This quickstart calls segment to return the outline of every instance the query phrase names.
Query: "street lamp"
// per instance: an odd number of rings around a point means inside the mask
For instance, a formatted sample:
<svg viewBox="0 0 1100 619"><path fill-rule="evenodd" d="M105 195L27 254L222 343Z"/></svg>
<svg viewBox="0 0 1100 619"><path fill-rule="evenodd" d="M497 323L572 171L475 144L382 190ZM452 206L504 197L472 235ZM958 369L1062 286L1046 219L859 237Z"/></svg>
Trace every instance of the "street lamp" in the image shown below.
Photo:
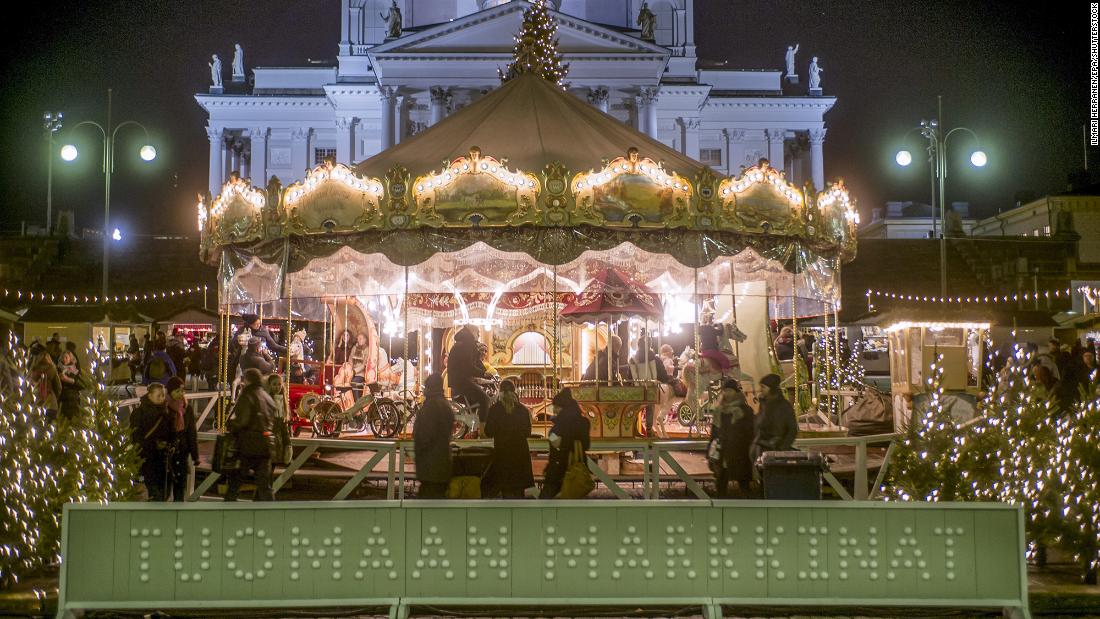
<svg viewBox="0 0 1100 619"><path fill-rule="evenodd" d="M52 235L52 168L53 156L54 134L62 128L63 113L57 111L56 113L47 111L43 115L43 126L45 130L45 137L48 144L48 172L47 195L47 235Z"/></svg>
<svg viewBox="0 0 1100 619"><path fill-rule="evenodd" d="M103 169L105 177L104 194L103 257L102 294L105 304L108 295L109 267L109 246L112 236L116 241L122 237L116 227L112 235L109 231L110 193L112 173L114 169L114 161L115 139L119 130L128 125L135 125L144 132L148 142L149 132L143 125L135 121L125 121L112 127L111 122L111 89L108 89L107 123L105 127L93 121L84 121L76 125L70 130L70 134L85 125L93 126L100 130L103 140ZM66 144L61 150L61 157L66 161L74 161L79 155L78 149L73 144ZM140 150L140 156L145 161L152 161L156 155L156 149L147 143Z"/></svg>
<svg viewBox="0 0 1100 619"><path fill-rule="evenodd" d="M975 142L980 146L980 141L974 131L964 127L956 127L944 133L940 126L939 118L942 117L942 97L938 97L937 120L921 120L919 127L915 127L908 132L903 140L913 132L919 130L922 136L929 141L927 149L931 166L934 199L938 185L940 220L943 231L939 234L940 242L941 297L947 297L947 278L945 200L945 181L947 174L947 143L952 134L960 131L968 133L973 137ZM987 164L988 160L986 153L977 147L970 155L970 161L973 166L981 168ZM906 167L913 161L910 151L902 149L896 154L895 161L899 166ZM935 206L933 203L933 236L936 234Z"/></svg>

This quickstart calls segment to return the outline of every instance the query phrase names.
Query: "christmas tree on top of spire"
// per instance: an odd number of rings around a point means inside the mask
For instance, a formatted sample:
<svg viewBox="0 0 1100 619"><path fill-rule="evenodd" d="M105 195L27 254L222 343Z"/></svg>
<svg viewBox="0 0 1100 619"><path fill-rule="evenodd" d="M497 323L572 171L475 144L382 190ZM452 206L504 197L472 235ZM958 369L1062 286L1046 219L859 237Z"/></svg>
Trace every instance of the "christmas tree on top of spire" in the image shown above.
<svg viewBox="0 0 1100 619"><path fill-rule="evenodd" d="M545 0L532 0L531 5L524 13L522 30L514 37L513 60L505 71L498 71L502 82L523 74L536 74L564 89L563 81L570 65L562 63L562 56L558 51L558 42L555 37L557 26L556 22L550 14Z"/></svg>

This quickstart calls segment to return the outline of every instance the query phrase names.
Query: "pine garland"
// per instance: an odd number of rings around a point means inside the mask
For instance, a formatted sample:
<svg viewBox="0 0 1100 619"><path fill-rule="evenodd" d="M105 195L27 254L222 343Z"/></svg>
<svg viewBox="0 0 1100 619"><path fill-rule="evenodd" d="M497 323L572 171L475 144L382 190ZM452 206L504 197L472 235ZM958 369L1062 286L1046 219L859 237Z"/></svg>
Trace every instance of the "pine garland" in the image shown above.
<svg viewBox="0 0 1100 619"><path fill-rule="evenodd" d="M564 89L564 81L570 66L562 61L562 55L558 50L558 41L556 37L557 25L544 0L533 0L530 7L524 11L522 30L514 37L513 60L508 66L506 71L497 70L502 83L522 74L532 74L537 75Z"/></svg>

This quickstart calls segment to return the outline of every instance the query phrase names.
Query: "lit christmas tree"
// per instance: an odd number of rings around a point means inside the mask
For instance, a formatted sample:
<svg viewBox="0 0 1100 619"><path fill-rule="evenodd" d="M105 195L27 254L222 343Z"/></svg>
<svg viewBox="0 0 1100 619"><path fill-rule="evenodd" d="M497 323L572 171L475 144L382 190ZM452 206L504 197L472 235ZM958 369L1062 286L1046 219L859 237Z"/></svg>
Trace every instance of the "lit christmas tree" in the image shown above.
<svg viewBox="0 0 1100 619"><path fill-rule="evenodd" d="M1083 582L1095 585L1100 567L1100 400L1093 394L1087 394L1086 398L1070 413L1057 422L1058 448L1053 469L1060 482L1063 526L1062 541L1065 546L1071 549L1082 570Z"/></svg>
<svg viewBox="0 0 1100 619"><path fill-rule="evenodd" d="M0 585L11 585L21 577L59 561L62 507L68 502L105 502L134 499L139 461L125 424L118 420L117 408L111 400L105 384L110 360L93 350L89 351L91 388L85 392L79 414L71 419L60 418L53 422L46 421L45 410L34 402L34 386L26 377L31 376L25 352L9 349L7 357L13 380L3 381L7 388L0 392L0 518Z"/></svg>
<svg viewBox="0 0 1100 619"><path fill-rule="evenodd" d="M562 63L562 56L558 51L558 42L556 38L557 25L544 0L533 0L530 7L525 10L521 32L514 37L513 60L505 71L498 70L501 81L507 81L521 74L534 74L555 84L564 89L564 81L570 65Z"/></svg>
<svg viewBox="0 0 1100 619"><path fill-rule="evenodd" d="M900 500L933 501L952 501L960 499L959 466L960 431L950 411L944 404L944 390L942 384L943 371L939 357L930 367L928 382L928 397L919 410L914 410L903 438L898 445L891 466L890 480L885 489L886 496Z"/></svg>

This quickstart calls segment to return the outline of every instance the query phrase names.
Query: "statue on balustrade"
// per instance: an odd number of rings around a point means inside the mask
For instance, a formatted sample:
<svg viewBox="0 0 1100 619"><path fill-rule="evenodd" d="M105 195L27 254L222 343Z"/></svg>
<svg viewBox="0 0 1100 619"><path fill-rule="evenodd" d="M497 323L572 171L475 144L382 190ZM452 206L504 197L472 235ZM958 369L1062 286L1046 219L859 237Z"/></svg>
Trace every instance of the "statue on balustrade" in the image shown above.
<svg viewBox="0 0 1100 619"><path fill-rule="evenodd" d="M643 2L637 17L637 24L640 28L641 32L641 39L645 41L654 42L655 38L656 15L648 8L648 2Z"/></svg>
<svg viewBox="0 0 1100 619"><path fill-rule="evenodd" d="M389 39L399 38L402 33L402 13L395 0L392 0L391 6L387 14L380 14L380 16L387 25L387 33L386 38Z"/></svg>

